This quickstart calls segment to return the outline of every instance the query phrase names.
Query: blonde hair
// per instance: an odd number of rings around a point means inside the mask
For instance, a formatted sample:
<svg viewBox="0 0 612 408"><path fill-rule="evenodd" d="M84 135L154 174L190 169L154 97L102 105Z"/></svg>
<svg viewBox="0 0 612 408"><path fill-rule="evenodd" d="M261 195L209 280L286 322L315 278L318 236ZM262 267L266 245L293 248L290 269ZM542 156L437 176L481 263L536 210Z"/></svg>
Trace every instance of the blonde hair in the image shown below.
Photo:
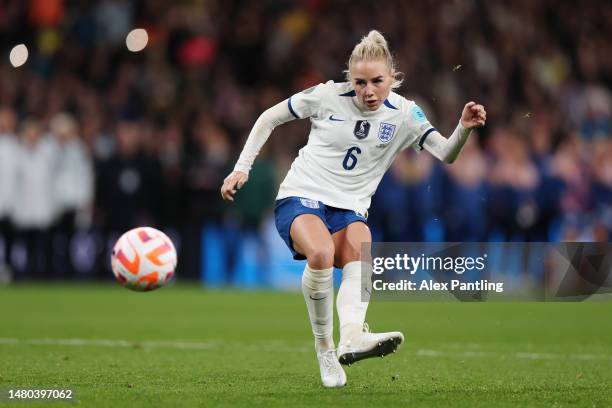
<svg viewBox="0 0 612 408"><path fill-rule="evenodd" d="M398 89L403 81L401 72L396 71L395 61L389 49L387 41L379 31L375 30L371 30L354 48L348 61L346 70L344 71L347 81L351 81L350 69L356 63L364 61L371 61L384 60L394 78L394 82L391 89Z"/></svg>

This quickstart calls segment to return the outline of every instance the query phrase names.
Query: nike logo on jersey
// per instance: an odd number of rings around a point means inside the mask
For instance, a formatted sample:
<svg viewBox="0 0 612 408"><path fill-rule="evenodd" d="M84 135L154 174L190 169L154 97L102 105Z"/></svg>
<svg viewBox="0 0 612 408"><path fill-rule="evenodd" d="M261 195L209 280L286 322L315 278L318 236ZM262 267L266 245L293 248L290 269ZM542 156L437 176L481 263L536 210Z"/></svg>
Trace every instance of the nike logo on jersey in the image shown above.
<svg viewBox="0 0 612 408"><path fill-rule="evenodd" d="M334 121L344 121L344 119L335 118L333 114L331 116L330 114L329 120Z"/></svg>

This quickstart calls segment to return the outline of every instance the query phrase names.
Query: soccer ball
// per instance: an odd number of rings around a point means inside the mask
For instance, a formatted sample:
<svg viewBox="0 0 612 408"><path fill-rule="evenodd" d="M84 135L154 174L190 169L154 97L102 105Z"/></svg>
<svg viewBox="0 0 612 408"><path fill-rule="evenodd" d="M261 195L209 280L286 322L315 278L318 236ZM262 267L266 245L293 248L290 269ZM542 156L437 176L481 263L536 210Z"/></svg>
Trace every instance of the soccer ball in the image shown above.
<svg viewBox="0 0 612 408"><path fill-rule="evenodd" d="M113 273L120 284L135 291L150 291L166 285L173 276L177 263L177 255L173 243L163 232L150 227L139 227L126 232L119 238L114 247L111 256L111 265Z"/></svg>

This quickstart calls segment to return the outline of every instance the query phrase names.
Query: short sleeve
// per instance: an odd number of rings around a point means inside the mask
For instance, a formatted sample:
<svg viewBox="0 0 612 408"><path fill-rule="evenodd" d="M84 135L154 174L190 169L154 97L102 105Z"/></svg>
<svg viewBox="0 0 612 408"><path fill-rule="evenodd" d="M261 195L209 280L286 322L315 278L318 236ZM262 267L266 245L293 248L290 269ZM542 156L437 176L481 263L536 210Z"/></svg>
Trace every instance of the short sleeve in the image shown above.
<svg viewBox="0 0 612 408"><path fill-rule="evenodd" d="M413 103L409 108L407 121L408 133L405 144L403 148L413 147L418 153L424 149L424 142L430 134L436 130L431 124L422 110L417 104Z"/></svg>
<svg viewBox="0 0 612 408"><path fill-rule="evenodd" d="M302 119L315 116L321 105L321 102L325 95L327 88L326 84L322 84L317 85L295 94L288 99L288 105L290 113L297 119Z"/></svg>

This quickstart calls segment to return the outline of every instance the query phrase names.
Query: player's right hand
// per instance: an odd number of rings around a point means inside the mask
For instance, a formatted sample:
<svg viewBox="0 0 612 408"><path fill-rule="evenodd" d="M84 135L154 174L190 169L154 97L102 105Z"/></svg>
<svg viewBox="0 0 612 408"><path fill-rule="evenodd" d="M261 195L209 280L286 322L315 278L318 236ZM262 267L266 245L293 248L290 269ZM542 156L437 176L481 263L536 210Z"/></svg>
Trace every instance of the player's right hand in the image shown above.
<svg viewBox="0 0 612 408"><path fill-rule="evenodd" d="M233 197L237 190L241 188L248 180L248 176L246 173L239 171L232 171L224 180L224 182L221 188L221 195L224 200L229 201L234 201Z"/></svg>

